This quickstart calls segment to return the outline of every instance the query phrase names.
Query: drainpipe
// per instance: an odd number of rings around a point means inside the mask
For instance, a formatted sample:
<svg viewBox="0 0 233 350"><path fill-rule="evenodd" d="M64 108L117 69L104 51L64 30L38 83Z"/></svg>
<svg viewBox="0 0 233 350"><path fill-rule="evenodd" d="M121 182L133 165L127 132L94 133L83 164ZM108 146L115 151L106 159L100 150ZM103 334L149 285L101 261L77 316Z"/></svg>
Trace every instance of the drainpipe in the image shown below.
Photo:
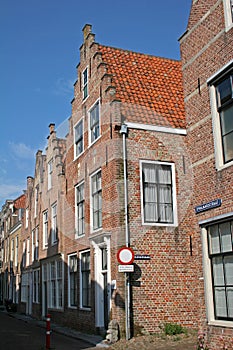
<svg viewBox="0 0 233 350"><path fill-rule="evenodd" d="M127 125L123 124L121 126L120 133L122 134L123 146L123 161L124 183L124 206L125 228L125 239L126 247L130 247L130 238L128 220L128 197L127 176L127 150L126 143L127 129ZM125 320L126 336L126 340L129 340L131 336L130 331L130 302L131 304L130 295L130 275L129 273L125 273L125 309L126 315Z"/></svg>

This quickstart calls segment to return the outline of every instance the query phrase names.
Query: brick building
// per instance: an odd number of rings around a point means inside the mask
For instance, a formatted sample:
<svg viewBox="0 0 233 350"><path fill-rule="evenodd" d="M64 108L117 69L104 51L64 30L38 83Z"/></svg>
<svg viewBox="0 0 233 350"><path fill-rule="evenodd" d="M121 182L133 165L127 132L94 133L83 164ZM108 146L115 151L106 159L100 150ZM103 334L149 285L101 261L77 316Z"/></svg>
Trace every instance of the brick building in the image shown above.
<svg viewBox="0 0 233 350"><path fill-rule="evenodd" d="M229 347L233 337L233 280L232 276L233 266L233 203L232 199L233 195L232 177L233 171L233 126L232 122L233 112L233 3L229 0L220 1L212 0L207 1L193 0L187 30L180 40L184 86L184 92L187 126L187 141L192 167L194 183L192 200L193 212L195 208L195 219L196 225L193 235L196 241L201 240L200 251L203 255L203 263L204 291L200 298L200 328L207 330L207 340L211 345L211 349L218 349L223 348L223 343Z"/></svg>

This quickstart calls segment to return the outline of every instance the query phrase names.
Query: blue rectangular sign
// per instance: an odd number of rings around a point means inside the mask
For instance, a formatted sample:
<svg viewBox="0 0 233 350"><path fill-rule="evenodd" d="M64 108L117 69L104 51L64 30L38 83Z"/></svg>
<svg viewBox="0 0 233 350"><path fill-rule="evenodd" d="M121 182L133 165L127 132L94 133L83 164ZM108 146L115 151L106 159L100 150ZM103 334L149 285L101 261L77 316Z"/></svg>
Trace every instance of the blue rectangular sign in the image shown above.
<svg viewBox="0 0 233 350"><path fill-rule="evenodd" d="M206 211L210 209L215 208L221 206L221 199L217 199L209 202L195 207L195 213L197 214L201 212Z"/></svg>

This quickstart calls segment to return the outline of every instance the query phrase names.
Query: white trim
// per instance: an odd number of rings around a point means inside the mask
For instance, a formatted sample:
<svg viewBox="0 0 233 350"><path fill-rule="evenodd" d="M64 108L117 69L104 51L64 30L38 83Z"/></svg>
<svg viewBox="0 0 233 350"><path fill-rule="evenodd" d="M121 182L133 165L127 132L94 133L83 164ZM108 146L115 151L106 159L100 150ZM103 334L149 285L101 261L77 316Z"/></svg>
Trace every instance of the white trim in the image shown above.
<svg viewBox="0 0 233 350"><path fill-rule="evenodd" d="M77 123L73 126L73 134L74 150L74 160L78 159L84 152L84 133L85 135L84 130L84 117L81 117ZM82 141L83 139L83 149L81 153L77 155L76 154L76 149L75 134L75 129L78 125L80 123L82 122L83 126Z"/></svg>
<svg viewBox="0 0 233 350"><path fill-rule="evenodd" d="M231 60L223 66L216 72L210 77L207 80L207 84L211 84L211 80L212 81L220 75L229 67L233 64L233 59Z"/></svg>
<svg viewBox="0 0 233 350"><path fill-rule="evenodd" d="M101 109L100 98L98 98L91 106L88 111L88 147L91 147L101 136ZM99 104L99 135L92 143L91 140L90 123L90 115L91 109L92 111L97 103Z"/></svg>
<svg viewBox="0 0 233 350"><path fill-rule="evenodd" d="M78 264L78 258L77 253L71 253L73 254L68 254L67 268L68 280L68 308L73 309L77 309L78 304L77 306L75 306L70 304L70 257L76 256L77 260L77 266ZM77 269L77 276L78 274L78 267ZM78 284L76 287L78 288Z"/></svg>
<svg viewBox="0 0 233 350"><path fill-rule="evenodd" d="M91 307L83 307L82 302L82 254L84 254L88 252L89 252L90 255L90 249L85 249L87 250L80 251L79 254L79 262L80 260L79 267L79 282L80 294L79 292L80 297L79 308L82 310L91 311ZM90 256L90 266L91 264L91 254ZM91 272L91 265L90 267L90 274Z"/></svg>
<svg viewBox="0 0 233 350"><path fill-rule="evenodd" d="M233 26L232 12L230 0L223 0L224 12L225 23L226 31L229 31Z"/></svg>
<svg viewBox="0 0 233 350"><path fill-rule="evenodd" d="M187 135L187 133L186 129L182 129L174 128L174 129L169 127L157 126L153 125L136 123L130 122L125 122L125 124L128 128L135 129L150 131L168 133L184 135Z"/></svg>
<svg viewBox="0 0 233 350"><path fill-rule="evenodd" d="M99 172L101 172L101 191L102 189L102 169L100 168L94 172L90 175L90 180L89 184L90 192L90 231L91 233L95 233L101 230L102 230L102 226L96 229L93 229L93 204L92 187L92 180L93 176L94 176Z"/></svg>
<svg viewBox="0 0 233 350"><path fill-rule="evenodd" d="M77 188L80 186L84 185L84 180L83 180L75 186L75 239L79 239L79 238L84 236L85 234L85 185L83 190L84 194L84 231L83 233L79 235L77 232L78 232L77 227Z"/></svg>
<svg viewBox="0 0 233 350"><path fill-rule="evenodd" d="M233 212L228 212L230 213L220 215L213 217L203 220L199 221L199 226L204 226L204 225L206 226L211 223L213 224L218 221L220 221L226 219L231 219L229 218L233 217Z"/></svg>
<svg viewBox="0 0 233 350"><path fill-rule="evenodd" d="M84 70L82 71L81 84L82 96L83 100L82 102L86 101L86 100L89 96L89 66L86 66ZM84 97L84 73L86 69L87 71L87 95L88 96Z"/></svg>
<svg viewBox="0 0 233 350"><path fill-rule="evenodd" d="M166 226L172 227L176 227L178 226L177 207L176 186L175 173L175 164L173 163L159 161L147 160L140 160L140 191L141 203L141 207L142 225L149 226L159 226L168 227ZM144 163L148 164L149 163L154 164L167 165L171 166L172 180L172 201L173 207L172 205L173 212L173 216L174 222L172 223L150 223L144 222L144 212L143 195L143 191L142 170L142 164Z"/></svg>

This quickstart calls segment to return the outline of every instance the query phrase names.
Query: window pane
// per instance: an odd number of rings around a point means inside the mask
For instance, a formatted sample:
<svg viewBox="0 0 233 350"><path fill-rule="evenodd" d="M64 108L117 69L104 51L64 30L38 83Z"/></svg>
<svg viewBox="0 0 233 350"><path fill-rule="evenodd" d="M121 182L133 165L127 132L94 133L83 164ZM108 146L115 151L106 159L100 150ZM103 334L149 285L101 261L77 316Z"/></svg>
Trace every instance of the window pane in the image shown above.
<svg viewBox="0 0 233 350"><path fill-rule="evenodd" d="M226 102L228 100L232 98L232 88L231 84L230 75L229 77L220 83L217 88L219 100L219 106L220 106Z"/></svg>
<svg viewBox="0 0 233 350"><path fill-rule="evenodd" d="M225 109L221 112L221 123L222 131L223 135L224 135L232 131L233 129L233 116L232 118L233 112L233 105L231 105L227 108L223 108Z"/></svg>
<svg viewBox="0 0 233 350"><path fill-rule="evenodd" d="M221 237L221 248L222 252L232 251L232 241L231 230L231 226L230 222L226 222L228 223L223 223L219 225L219 229Z"/></svg>
<svg viewBox="0 0 233 350"><path fill-rule="evenodd" d="M218 232L218 225L214 225L209 228L210 240L210 253L212 254L219 253L220 251L219 233Z"/></svg>
<svg viewBox="0 0 233 350"><path fill-rule="evenodd" d="M212 259L213 263L213 275L214 285L217 286L223 286L225 284L224 279L224 273L223 266L223 262L221 257L216 257Z"/></svg>
<svg viewBox="0 0 233 350"><path fill-rule="evenodd" d="M229 256L227 256L224 258L225 268L226 284L227 285L232 285L233 287L233 255Z"/></svg>
<svg viewBox="0 0 233 350"><path fill-rule="evenodd" d="M227 317L227 313L226 302L225 288L223 288L217 287L219 288L215 288L214 292L215 298L215 304L216 316L219 317Z"/></svg>
<svg viewBox="0 0 233 350"><path fill-rule="evenodd" d="M228 311L228 315L229 317L233 317L233 287L229 287L231 288L227 288L227 299Z"/></svg>
<svg viewBox="0 0 233 350"><path fill-rule="evenodd" d="M224 157L224 161L227 162L231 161L233 158L233 130L232 132L223 137L223 147Z"/></svg>

